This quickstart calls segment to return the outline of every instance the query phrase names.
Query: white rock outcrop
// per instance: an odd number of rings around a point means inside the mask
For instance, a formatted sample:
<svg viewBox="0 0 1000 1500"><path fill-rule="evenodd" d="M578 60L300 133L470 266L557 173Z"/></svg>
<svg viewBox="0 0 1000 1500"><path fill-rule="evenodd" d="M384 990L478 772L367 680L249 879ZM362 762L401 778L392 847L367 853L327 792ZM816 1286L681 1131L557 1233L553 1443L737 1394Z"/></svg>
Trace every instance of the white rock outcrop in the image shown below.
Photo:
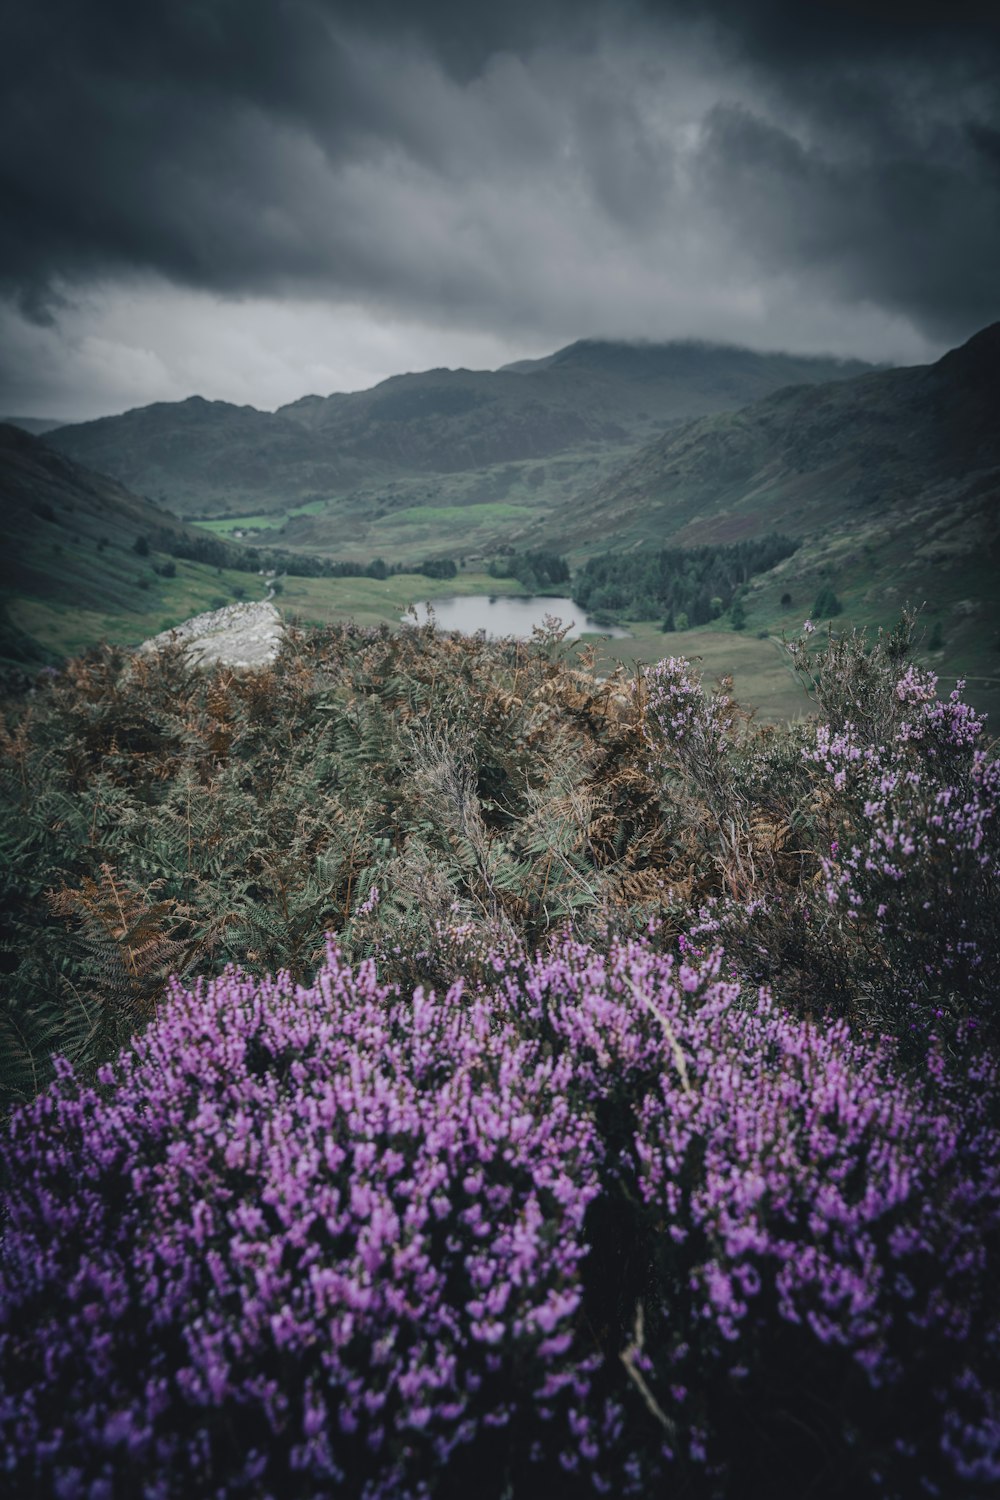
<svg viewBox="0 0 1000 1500"><path fill-rule="evenodd" d="M218 665L255 670L270 665L277 656L286 631L277 609L269 602L237 603L192 618L145 641L138 649L137 655L148 655L171 643L181 644L192 661L209 667Z"/></svg>

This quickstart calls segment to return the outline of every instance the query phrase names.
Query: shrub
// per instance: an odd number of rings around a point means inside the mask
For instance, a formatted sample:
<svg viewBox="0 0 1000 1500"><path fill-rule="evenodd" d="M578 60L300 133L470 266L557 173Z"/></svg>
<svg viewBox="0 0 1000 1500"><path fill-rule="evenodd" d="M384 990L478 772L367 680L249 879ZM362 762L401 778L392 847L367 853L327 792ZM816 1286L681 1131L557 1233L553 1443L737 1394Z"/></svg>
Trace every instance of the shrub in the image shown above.
<svg viewBox="0 0 1000 1500"><path fill-rule="evenodd" d="M570 1418L591 1389L591 1364L576 1348L585 1212L597 1192L595 1130L569 1102L570 1058L545 1057L486 1002L416 994L404 1000L378 986L370 964L353 976L332 958L310 990L230 976L192 994L175 990L160 1021L95 1091L78 1088L68 1071L14 1126L5 1166L14 1178L0 1284L1 1417L10 1479L23 1494L34 1485L68 1497L111 1485L150 1494L411 1495L437 1471L450 1471L450 1494L467 1494L475 1471L481 1493L499 1494L517 1466L560 1472L559 1451L580 1462Z"/></svg>
<svg viewBox="0 0 1000 1500"><path fill-rule="evenodd" d="M438 931L468 925L479 953L515 934L530 945L571 918L581 934L644 924L660 905L665 883L677 879L659 782L647 769L640 703L625 694L620 677L597 682L580 654L559 661L549 645L453 639L423 628L400 634L344 627L292 636L274 671L193 673L177 646L136 662L118 650L95 651L15 706L0 733L0 900L9 924L0 967L0 1105L33 1094L48 1077L52 1051L68 1052L83 1068L110 1057L146 1019L169 971L214 974L232 960L257 973L288 968L299 980L315 972L331 929L351 957L378 955L384 977L447 986L458 971L450 940Z"/></svg>
<svg viewBox="0 0 1000 1500"><path fill-rule="evenodd" d="M777 730L756 724L730 700L727 683L706 698L697 672L685 660L671 658L645 673L646 716L651 750L676 811L675 833L697 856L699 872L675 918L695 940L721 941L747 983L770 982L784 1002L811 1013L845 1014L860 1025L914 1040L920 1057L931 1034L951 1034L971 1023L998 1035L992 978L1000 961L1000 761L985 741L984 724L961 698L961 683L946 702L936 699L936 679L906 663L914 622L907 617L899 629L868 645L859 633L834 639L811 657L804 640L792 644L794 663L811 682L821 717L811 724Z"/></svg>
<svg viewBox="0 0 1000 1500"><path fill-rule="evenodd" d="M982 745L984 723L961 698L961 682L944 703L936 698L937 678L910 665L895 684L896 699L905 714L874 744L848 723L838 731L819 724L808 758L825 778L829 826L834 834L820 859L827 903L857 929L859 942L870 952L871 967L892 973L895 1005L906 1000L935 1002L955 995L994 1027L994 977L1000 953L996 886L1000 877L1000 761Z"/></svg>
<svg viewBox="0 0 1000 1500"><path fill-rule="evenodd" d="M148 1035L88 1089L64 1065L50 1090L14 1117L3 1153L8 1226L0 1254L0 1417L8 1478L18 1493L191 1495L642 1494L738 1495L947 1494L1000 1480L996 1412L1000 1311L989 1259L1000 1246L1000 1140L989 1120L993 1070L969 1057L964 1086L934 1053L925 1089L902 1081L885 1048L784 1016L764 994L750 1003L722 975L722 955L676 963L642 942L612 943L605 954L567 939L541 958L494 957L492 993L400 994L379 985L370 963L351 973L332 952L310 988L230 975L188 993L175 986Z"/></svg>
<svg viewBox="0 0 1000 1500"><path fill-rule="evenodd" d="M843 605L832 588L828 585L824 585L820 590L813 605L812 614L817 620L829 620L841 614L843 609Z"/></svg>
<svg viewBox="0 0 1000 1500"><path fill-rule="evenodd" d="M951 1081L938 1054L930 1056L930 1088L909 1086L896 1074L889 1049L852 1039L844 1023L820 1027L785 1016L763 992L753 1003L723 979L723 955L674 963L633 942L601 954L569 943L546 964L529 964L508 991L575 1060L576 1080L602 1128L610 1236L586 1263L591 1321L614 1329L619 1354L642 1402L621 1397L628 1445L646 1481L700 1495L883 1494L958 1494L958 1485L1000 1481L1000 1435L995 1420L1000 1299L987 1265L1000 1230L1000 1137L990 1121L995 1071L972 1051Z"/></svg>

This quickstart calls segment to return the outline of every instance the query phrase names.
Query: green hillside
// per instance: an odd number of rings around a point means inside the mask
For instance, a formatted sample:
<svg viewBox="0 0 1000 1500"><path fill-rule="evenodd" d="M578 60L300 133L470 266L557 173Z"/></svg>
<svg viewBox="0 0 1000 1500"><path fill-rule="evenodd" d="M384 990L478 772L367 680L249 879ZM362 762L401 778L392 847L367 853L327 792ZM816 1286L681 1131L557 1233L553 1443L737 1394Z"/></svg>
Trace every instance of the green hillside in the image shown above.
<svg viewBox="0 0 1000 1500"><path fill-rule="evenodd" d="M85 647L100 639L132 643L214 605L232 602L235 597L264 598L266 580L242 568L174 558L173 552L198 548L207 538L169 513L140 499L118 483L82 468L17 428L0 424L0 657L8 662L41 662ZM223 546L217 547L221 559L230 557Z"/></svg>
<svg viewBox="0 0 1000 1500"><path fill-rule="evenodd" d="M575 521L582 539L600 539L612 517L624 542L670 537L682 544L735 539L779 528L803 535L850 515L881 515L889 506L963 477L964 488L989 498L1000 461L1000 325L995 325L932 366L874 372L846 381L785 389L739 411L691 423L649 445L612 479L582 500Z"/></svg>
<svg viewBox="0 0 1000 1500"><path fill-rule="evenodd" d="M411 602L462 592L476 594L499 588L495 580L469 569L453 580L406 573L355 577L308 576L311 559L290 555L286 564L299 572L274 580L264 574L281 558L212 535L139 498L118 483L75 464L17 428L0 424L0 671L36 668L104 641L131 646L198 613L242 599L262 599L275 589L275 602L287 619L317 622L355 620L364 625L396 625ZM520 592L520 584L506 579L503 592Z"/></svg>
<svg viewBox="0 0 1000 1500"><path fill-rule="evenodd" d="M275 415L198 400L149 408L54 434L45 442L81 447L130 471L135 482L166 476L194 502L210 477L222 509L187 535L256 548L280 568L324 567L329 559L365 569L377 558L415 567L428 558L451 557L461 564L458 581L325 579L298 580L280 605L314 620L396 621L411 600L495 589L485 569L509 552L545 547L567 554L576 567L609 551L648 559L650 547L719 547L780 532L797 544L794 553L740 583L736 617L731 588L720 605L686 623L711 626L712 646L735 626L748 639L762 638L760 671L766 670L767 638L793 632L809 614L839 613L846 624L889 625L904 604L923 606L924 655L944 677L965 675L978 705L1000 708L997 600L1000 334L992 327L932 366L852 374L818 385L787 385L742 408L669 423L652 412L720 403L810 362L695 345L633 346L584 341L541 361L490 374L449 370L394 378L355 396L305 399ZM10 623L50 650L73 649L100 635L129 641L242 591L261 596L266 584L234 552L212 558L213 566L179 561L172 580L131 551L138 529L183 529L184 523L91 473L82 480L83 495L113 497L114 522L86 499L57 501L73 470L68 461L8 427L9 497L21 493L20 511L6 506L12 534L6 562ZM649 661L669 648L697 651L701 637L682 629L676 640L662 633L670 615L637 589L630 608L606 611L635 630L634 655ZM497 459L495 455L569 443L579 444L542 457ZM668 429L634 452L639 427L654 421ZM350 469L369 478L328 497ZM327 499L305 486L329 479Z"/></svg>

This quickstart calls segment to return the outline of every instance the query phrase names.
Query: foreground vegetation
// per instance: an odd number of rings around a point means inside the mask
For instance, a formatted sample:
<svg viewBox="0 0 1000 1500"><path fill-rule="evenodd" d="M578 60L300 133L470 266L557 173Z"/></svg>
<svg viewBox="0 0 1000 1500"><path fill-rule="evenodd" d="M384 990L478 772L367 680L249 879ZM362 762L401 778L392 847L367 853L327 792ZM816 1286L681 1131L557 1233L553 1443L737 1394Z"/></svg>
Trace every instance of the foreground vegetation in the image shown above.
<svg viewBox="0 0 1000 1500"><path fill-rule="evenodd" d="M527 644L337 627L295 635L272 672L194 673L176 649L140 663L109 647L72 662L7 711L4 735L4 900L13 922L4 954L3 1085L15 1110L2 1159L7 1222L0 1257L0 1426L18 1493L189 1495L653 1495L974 1495L999 1484L1000 1296L989 1267L1000 1246L1000 1132L996 1085L1000 764L974 711L912 664L913 620L871 643L855 635L795 641L788 658L814 695L812 720L762 725L680 659L602 681L554 630ZM54 1047L70 1057L46 1089Z"/></svg>

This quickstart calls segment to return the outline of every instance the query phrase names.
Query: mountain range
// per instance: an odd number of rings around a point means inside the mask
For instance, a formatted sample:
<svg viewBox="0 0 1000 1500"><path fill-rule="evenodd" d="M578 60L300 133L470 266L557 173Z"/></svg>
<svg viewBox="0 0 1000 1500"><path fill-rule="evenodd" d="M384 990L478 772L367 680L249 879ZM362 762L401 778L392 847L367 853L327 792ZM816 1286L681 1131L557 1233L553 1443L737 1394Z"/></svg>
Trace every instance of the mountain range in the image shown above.
<svg viewBox="0 0 1000 1500"><path fill-rule="evenodd" d="M191 396L187 401L154 405L49 432L45 440L77 461L108 474L184 516L282 512L304 502L334 502L362 519L376 510L423 504L494 503L531 496L534 508L557 504L651 439L679 422L739 407L788 384L848 378L870 367L854 362L751 351L689 342L646 345L587 340L558 351L547 359L526 361L498 371L439 370L393 376L367 392L304 397L271 413Z"/></svg>
<svg viewBox="0 0 1000 1500"><path fill-rule="evenodd" d="M747 602L750 626L793 630L826 588L836 596L849 621L888 625L904 603L927 608L928 635L948 648L941 666L966 672L984 702L997 696L1000 654L1000 322L928 366L873 371L849 380L780 390L739 410L693 421L661 436L580 497L571 512L576 556L668 544L683 547L734 542L780 532L800 541L796 553L750 586ZM542 522L525 538L528 546L550 539Z"/></svg>
<svg viewBox="0 0 1000 1500"><path fill-rule="evenodd" d="M574 523L579 544L605 541L612 518L617 546L662 539L683 545L732 540L777 529L805 537L856 514L862 521L884 520L901 504L911 513L940 508L939 530L948 532L960 514L996 514L1000 469L1000 324L995 324L932 365L872 372L855 379L783 389L737 411L689 423L655 440L580 501Z"/></svg>

